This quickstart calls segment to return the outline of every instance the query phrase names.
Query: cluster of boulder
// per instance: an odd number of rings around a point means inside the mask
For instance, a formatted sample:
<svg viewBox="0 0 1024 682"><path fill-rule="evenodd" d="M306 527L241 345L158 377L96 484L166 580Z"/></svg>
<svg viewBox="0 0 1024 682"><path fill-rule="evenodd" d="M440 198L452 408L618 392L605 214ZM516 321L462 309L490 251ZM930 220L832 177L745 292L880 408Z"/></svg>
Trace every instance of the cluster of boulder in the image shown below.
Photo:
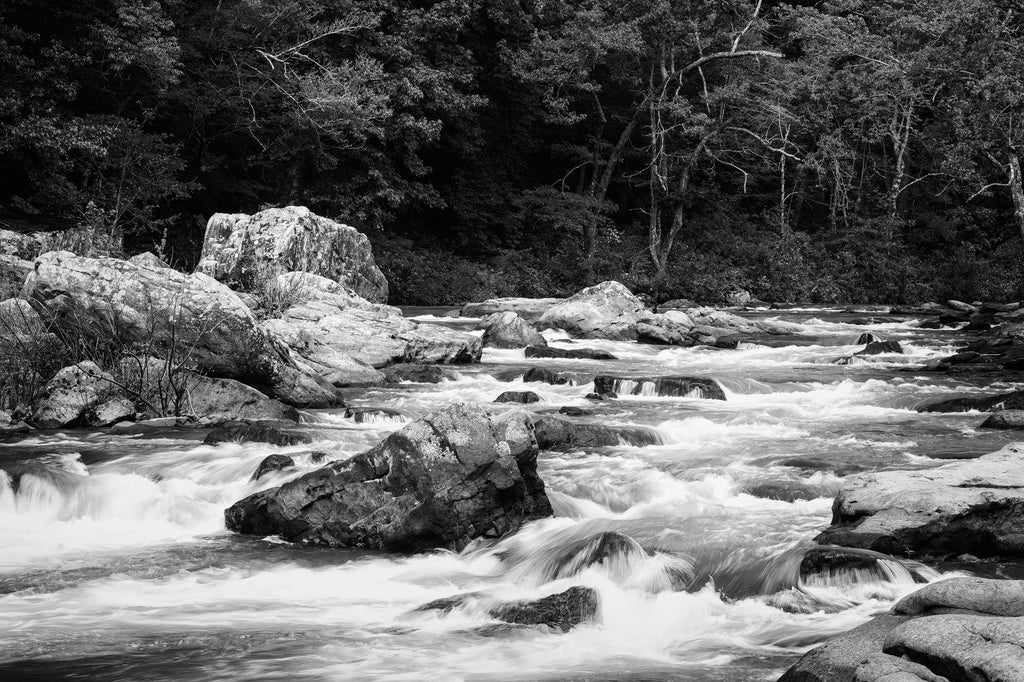
<svg viewBox="0 0 1024 682"><path fill-rule="evenodd" d="M0 302L0 342L35 358L46 352L58 357L61 344L73 355L116 344L123 357L88 357L48 379L34 404L21 407L19 416L35 426L102 425L110 421L107 406L132 398L142 413L153 412L127 384L140 376L138 369L166 363L162 374L169 382L188 383L186 414L224 419L279 417L294 407L329 407L344 404L340 388L405 380L402 368L389 375L390 366L473 362L480 358L481 346L478 336L407 320L398 309L383 304L388 284L372 259L367 238L354 229L311 214L305 207L266 210L253 216L217 214L210 218L199 269L190 275L171 268L150 253L127 259L82 257L69 252L43 252L31 262L19 260L24 249L4 258L19 262L4 272L21 278L16 297ZM124 363L134 368L125 375Z"/></svg>
<svg viewBox="0 0 1024 682"><path fill-rule="evenodd" d="M661 313L652 312L622 284L614 281L607 281L587 288L566 299L494 299L466 306L458 312L463 317L485 316L487 326L494 326L499 314L504 328L513 322L512 313L521 319L515 323L519 336L529 331L522 325L533 325L537 329L561 329L578 339L604 339L679 346L707 345L732 349L746 337L770 334L790 334L799 331L799 325L776 321L752 321L729 312L707 307L668 310ZM531 342L524 345L542 346Z"/></svg>

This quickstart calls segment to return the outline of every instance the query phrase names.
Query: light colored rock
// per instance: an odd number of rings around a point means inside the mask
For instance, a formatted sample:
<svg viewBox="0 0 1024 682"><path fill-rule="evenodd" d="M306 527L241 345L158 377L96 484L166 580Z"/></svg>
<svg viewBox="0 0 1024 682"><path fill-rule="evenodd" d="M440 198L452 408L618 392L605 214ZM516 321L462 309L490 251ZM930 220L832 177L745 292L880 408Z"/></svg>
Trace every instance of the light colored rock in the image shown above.
<svg viewBox="0 0 1024 682"><path fill-rule="evenodd" d="M305 295L278 318L265 321L262 328L285 343L326 377L331 376L335 385L381 384L382 376L373 369L401 362L446 364L478 361L481 353L481 343L478 337L438 325L420 324L403 317L397 308L368 302L342 286L326 278L305 274Z"/></svg>
<svg viewBox="0 0 1024 682"><path fill-rule="evenodd" d="M623 285L614 281L606 281L583 290L548 309L541 317L538 323L539 328L558 328L580 338L599 338L619 340L633 340L637 338L636 323L649 314L642 302Z"/></svg>
<svg viewBox="0 0 1024 682"><path fill-rule="evenodd" d="M301 271L321 275L348 287L364 298L374 302L387 301L388 287L386 279L374 262L369 239L354 228L314 214L306 207L291 206L265 210L255 214L213 214L208 223L198 270L219 280L235 283L248 290L264 272Z"/></svg>
<svg viewBox="0 0 1024 682"><path fill-rule="evenodd" d="M415 551L436 547L460 549L478 537L496 538L516 530L524 521L551 515L551 507L536 471L537 447L525 412L495 420L487 416L479 406L454 405L402 428L368 451L344 461L335 462L277 488L255 494L235 504L225 512L228 529L261 536L276 534L287 540L328 545Z"/></svg>
<svg viewBox="0 0 1024 682"><path fill-rule="evenodd" d="M878 653L871 656L857 667L853 676L853 682L951 682L948 678L934 673L924 666L902 658L883 653Z"/></svg>
<svg viewBox="0 0 1024 682"><path fill-rule="evenodd" d="M970 680L974 682L1016 682L1024 679L1024 618L950 614L914 619L895 628L884 638L883 652L925 665L932 670L942 670L950 680Z"/></svg>
<svg viewBox="0 0 1024 682"><path fill-rule="evenodd" d="M952 310L959 312L965 312L973 314L978 312L980 310L977 306L956 300L946 300L946 306Z"/></svg>
<svg viewBox="0 0 1024 682"><path fill-rule="evenodd" d="M926 615L937 610L948 609L966 610L989 615L1011 617L1024 617L1024 580L1001 580L972 577L955 577L926 585L902 599L892 607L891 612L896 615Z"/></svg>
<svg viewBox="0 0 1024 682"><path fill-rule="evenodd" d="M92 420L94 409L111 398L121 397L112 377L91 361L84 361L75 365L63 368L47 383L42 397L35 406L29 421L38 428L60 428L68 425L87 424Z"/></svg>
<svg viewBox="0 0 1024 682"><path fill-rule="evenodd" d="M476 328L485 330L481 340L485 347L490 347L512 349L524 348L528 346L546 346L547 342L541 334L516 313L509 311L490 314L481 320Z"/></svg>
<svg viewBox="0 0 1024 682"><path fill-rule="evenodd" d="M741 307L748 304L753 300L753 296L747 290L737 290L728 293L725 298L728 305L732 306Z"/></svg>
<svg viewBox="0 0 1024 682"><path fill-rule="evenodd" d="M828 641L806 654L779 678L778 682L852 682L857 671L861 664L873 657L881 654L884 641L889 632L899 625L909 620L909 616L895 616L886 614L875 618L867 623Z"/></svg>
<svg viewBox="0 0 1024 682"><path fill-rule="evenodd" d="M490 299L480 302L469 303L460 310L460 317L485 317L492 314L502 312L514 312L529 323L536 323L546 311L555 305L560 303L565 299L555 298L527 298L508 297Z"/></svg>
<svg viewBox="0 0 1024 682"><path fill-rule="evenodd" d="M102 427L109 426L121 421L128 420L134 416L136 411L134 402L123 397L114 397L96 406L93 410L89 425Z"/></svg>
<svg viewBox="0 0 1024 682"><path fill-rule="evenodd" d="M34 258L39 254L41 246L40 240L34 235L20 233L5 229L0 229L0 255L5 256L12 256L24 260L30 260Z"/></svg>
<svg viewBox="0 0 1024 682"><path fill-rule="evenodd" d="M288 347L262 332L252 311L227 287L203 274L187 275L171 269L142 265L112 258L85 258L66 252L48 252L38 258L22 289L24 296L37 302L66 329L77 329L87 336L108 336L112 325L122 339L154 347L163 355L170 352L185 353L203 371L240 380L266 390L283 401L300 406L330 406L340 403L338 393L293 356Z"/></svg>
<svg viewBox="0 0 1024 682"><path fill-rule="evenodd" d="M815 539L820 543L871 549L892 554L916 553L947 555L967 552L976 555L1024 555L1024 443L1017 443L974 460L964 460L933 468L909 471L888 471L855 475L846 479L833 506L833 525Z"/></svg>
<svg viewBox="0 0 1024 682"><path fill-rule="evenodd" d="M30 431L32 428L23 421L14 419L11 413L4 410L0 410L0 436L18 434Z"/></svg>
<svg viewBox="0 0 1024 682"><path fill-rule="evenodd" d="M160 268L169 269L171 266L151 252L147 251L128 258L128 262L132 263L141 267L154 268Z"/></svg>

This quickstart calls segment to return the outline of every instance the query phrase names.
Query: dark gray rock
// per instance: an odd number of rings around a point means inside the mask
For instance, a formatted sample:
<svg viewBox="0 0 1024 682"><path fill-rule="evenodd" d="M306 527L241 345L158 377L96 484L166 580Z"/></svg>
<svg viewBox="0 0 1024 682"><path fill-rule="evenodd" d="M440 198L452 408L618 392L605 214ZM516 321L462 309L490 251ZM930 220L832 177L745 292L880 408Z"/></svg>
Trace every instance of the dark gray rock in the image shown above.
<svg viewBox="0 0 1024 682"><path fill-rule="evenodd" d="M228 529L244 534L277 535L294 542L415 552L438 547L460 550L476 538L497 538L517 530L523 522L550 515L552 510L536 470L537 444L528 416L521 411L490 418L479 406L455 405L406 426L363 454L322 467L280 487L255 494L233 505L224 513Z"/></svg>
<svg viewBox="0 0 1024 682"><path fill-rule="evenodd" d="M445 367L441 367L434 365L429 365L406 363L391 365L384 369L383 373L389 383L395 384L404 382L419 383L439 383L445 381L456 381L459 377L458 372Z"/></svg>
<svg viewBox="0 0 1024 682"><path fill-rule="evenodd" d="M1013 410L1019 410L1024 409L1024 391L1015 391L996 395L978 396L965 396L922 403L915 408L917 412L964 412L973 410L984 411L990 411L994 409Z"/></svg>
<svg viewBox="0 0 1024 682"><path fill-rule="evenodd" d="M276 471L295 466L295 462L291 457L280 454L272 454L263 459L252 476L250 480L258 480L267 474Z"/></svg>
<svg viewBox="0 0 1024 682"><path fill-rule="evenodd" d="M204 439L204 444L214 444L226 442L259 442L282 446L309 443L314 440L311 434L298 431L285 425L273 423L255 423L235 423L227 424L214 428Z"/></svg>
<svg viewBox="0 0 1024 682"><path fill-rule="evenodd" d="M700 398L704 399L725 400L726 396L720 385L712 379L703 377L673 376L655 377L623 377L607 375L600 375L594 378L595 393L606 395L614 393L620 395L643 395Z"/></svg>
<svg viewBox="0 0 1024 682"><path fill-rule="evenodd" d="M619 426L573 421L550 415L542 415L534 420L537 442L542 449L568 449L582 447L598 447L628 445L639 447L662 444L662 438L654 428L643 426Z"/></svg>
<svg viewBox="0 0 1024 682"><path fill-rule="evenodd" d="M984 421L979 428L985 428L1009 430L1024 430L1024 410L1020 409L1012 409L1010 410L1002 410L995 412Z"/></svg>
<svg viewBox="0 0 1024 682"><path fill-rule="evenodd" d="M494 402L499 403L517 403L526 404L539 402L541 399L537 394L531 391L505 391L498 396Z"/></svg>
<svg viewBox="0 0 1024 682"><path fill-rule="evenodd" d="M779 678L778 682L853 682L856 671L861 664L873 656L881 653L886 636L897 626L909 620L910 616L898 616L886 614L878 617L817 647L805 655Z"/></svg>
<svg viewBox="0 0 1024 682"><path fill-rule="evenodd" d="M854 355L871 355L897 353L901 354L904 352L902 346L896 341L874 341L867 344L864 349Z"/></svg>
<svg viewBox="0 0 1024 682"><path fill-rule="evenodd" d="M525 350L525 357L530 358L584 359L593 360L615 360L619 358L606 351L595 349L586 348L564 349L547 346L528 346Z"/></svg>
<svg viewBox="0 0 1024 682"><path fill-rule="evenodd" d="M511 602L492 608L489 612L492 617L505 622L526 625L542 625L565 632L577 625L591 621L596 617L599 607L598 595L593 588L577 586L560 593L532 601Z"/></svg>

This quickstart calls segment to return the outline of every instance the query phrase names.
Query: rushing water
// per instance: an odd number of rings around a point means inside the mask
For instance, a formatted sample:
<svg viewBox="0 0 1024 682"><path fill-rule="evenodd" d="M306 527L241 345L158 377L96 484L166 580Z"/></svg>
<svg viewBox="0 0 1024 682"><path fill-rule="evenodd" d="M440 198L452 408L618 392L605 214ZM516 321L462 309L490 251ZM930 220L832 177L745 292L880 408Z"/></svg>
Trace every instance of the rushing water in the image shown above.
<svg viewBox="0 0 1024 682"><path fill-rule="evenodd" d="M862 326L847 324L854 315L819 309L772 315L802 324L802 333L744 344L739 350L684 349L611 342L571 342L558 332L545 333L554 345L601 347L621 358L617 361L525 360L522 351L486 350L483 364L462 368L459 381L351 392L352 406L390 408L355 420L341 410L308 412L304 419L332 436L311 446L278 447L261 444L202 445L203 432L184 430L143 437L78 431L40 433L0 443L0 465L19 476L0 475L0 679L214 680L773 680L806 649L883 611L922 580L934 580L966 567L883 560L858 568L800 572L813 538L830 520L832 499L844 476L867 470L926 467L999 449L1012 436L978 430L981 414L918 414L912 408L926 399L1008 388L917 370L929 359L952 352L957 332L920 330L914 320ZM569 405L592 410L591 421L654 427L663 444L542 453L539 465L557 516L531 524L493 548L412 556L291 546L272 538L243 538L224 531L222 510L238 499L314 468L309 452L318 450L337 460L360 451L409 421L455 401L490 403L503 390L534 390L543 400L526 408L541 413ZM596 374L713 376L726 389L727 401L639 395L599 403L585 399L593 385L552 385L503 380L533 365ZM594 587L601 598L597 621L565 633L499 624L487 615L487 604L559 593L576 584ZM554 558L608 530L628 536L644 547L579 571L554 569ZM860 349L854 341L864 331L902 342L907 353L837 361ZM299 467L251 482L252 472L266 455L279 452L293 455ZM466 593L475 595L450 612L414 610L425 602ZM1005 575L1018 567L970 565L967 569Z"/></svg>

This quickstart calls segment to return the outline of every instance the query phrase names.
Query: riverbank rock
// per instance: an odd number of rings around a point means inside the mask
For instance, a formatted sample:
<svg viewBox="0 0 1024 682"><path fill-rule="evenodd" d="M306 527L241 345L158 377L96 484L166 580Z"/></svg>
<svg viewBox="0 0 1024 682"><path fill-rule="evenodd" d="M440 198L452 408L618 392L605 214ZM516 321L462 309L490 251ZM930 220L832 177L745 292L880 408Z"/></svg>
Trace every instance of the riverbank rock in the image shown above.
<svg viewBox="0 0 1024 682"><path fill-rule="evenodd" d="M269 334L282 340L292 350L326 377L331 377L334 385L363 385L383 382L384 376L376 370L397 363L466 363L479 361L482 350L480 338L438 325L420 324L403 317L398 308L371 303L329 279L307 273L287 273L279 276L283 281L301 280L303 294L275 318L262 322L262 328Z"/></svg>
<svg viewBox="0 0 1024 682"><path fill-rule="evenodd" d="M502 312L511 312L515 313L529 323L536 323L548 309L565 300L558 298L527 298L507 297L501 298L488 299L482 302L469 303L462 308L458 314L462 317L483 317Z"/></svg>
<svg viewBox="0 0 1024 682"><path fill-rule="evenodd" d="M340 395L289 351L288 347L265 334L259 327L251 310L227 287L203 274L186 275L172 269L144 266L113 258L84 258L68 252L50 252L39 256L24 284L23 295L42 307L65 332L101 342L116 337L116 342L126 344L138 343L166 353L187 354L200 371L216 376L236 379L295 406L328 407L340 403Z"/></svg>
<svg viewBox="0 0 1024 682"><path fill-rule="evenodd" d="M551 507L536 471L537 443L527 414L515 411L496 417L488 417L479 406L459 405L450 407L404 427L364 453L320 468L280 487L242 499L224 513L229 530L256 535L276 535L293 542L406 551L443 547L459 550L478 537L496 538L516 530L525 521L551 515Z"/></svg>
<svg viewBox="0 0 1024 682"><path fill-rule="evenodd" d="M957 577L926 585L897 602L890 612L835 638L806 654L780 678L780 682L942 682L1010 681L1024 678L1024 581Z"/></svg>
<svg viewBox="0 0 1024 682"><path fill-rule="evenodd" d="M595 392L601 395L632 395L686 397L715 400L726 400L725 394L721 386L713 379L702 377L672 376L656 377L623 377L607 375L597 375L594 380Z"/></svg>
<svg viewBox="0 0 1024 682"><path fill-rule="evenodd" d="M648 313L643 303L623 285L614 281L606 281L583 290L549 308L541 317L538 323L541 328L560 328L575 337L620 340L633 340L637 338L636 323Z"/></svg>
<svg viewBox="0 0 1024 682"><path fill-rule="evenodd" d="M301 271L323 276L347 287L371 302L386 302L388 295L388 284L383 274L374 262L369 239L354 228L314 214L306 207L291 206L261 211L253 215L216 213L209 219L197 271L219 280L237 285L241 290L251 290L262 276L292 271Z"/></svg>
<svg viewBox="0 0 1024 682"><path fill-rule="evenodd" d="M933 556L968 553L978 556L1008 555L1024 557L1024 536L1019 530L1024 520L1024 444L1014 444L974 460L964 460L929 469L858 474L847 478L834 502L832 526L815 539L818 543L871 549L892 554L913 554Z"/></svg>
<svg viewBox="0 0 1024 682"><path fill-rule="evenodd" d="M507 311L489 315L481 320L477 327L485 330L481 340L485 347L512 349L524 348L528 346L535 347L546 347L547 343L543 336L527 322L514 312Z"/></svg>
<svg viewBox="0 0 1024 682"><path fill-rule="evenodd" d="M21 341L20 337L36 337L46 332L46 326L38 314L26 300L18 298L9 298L0 302L0 339L9 339L16 342Z"/></svg>
<svg viewBox="0 0 1024 682"><path fill-rule="evenodd" d="M88 425L97 421L95 410L108 401L124 398L112 377L93 362L84 360L78 364L60 369L46 385L41 398L34 407L29 422L38 428L58 428L66 426ZM128 414L134 413L134 409L130 409Z"/></svg>

